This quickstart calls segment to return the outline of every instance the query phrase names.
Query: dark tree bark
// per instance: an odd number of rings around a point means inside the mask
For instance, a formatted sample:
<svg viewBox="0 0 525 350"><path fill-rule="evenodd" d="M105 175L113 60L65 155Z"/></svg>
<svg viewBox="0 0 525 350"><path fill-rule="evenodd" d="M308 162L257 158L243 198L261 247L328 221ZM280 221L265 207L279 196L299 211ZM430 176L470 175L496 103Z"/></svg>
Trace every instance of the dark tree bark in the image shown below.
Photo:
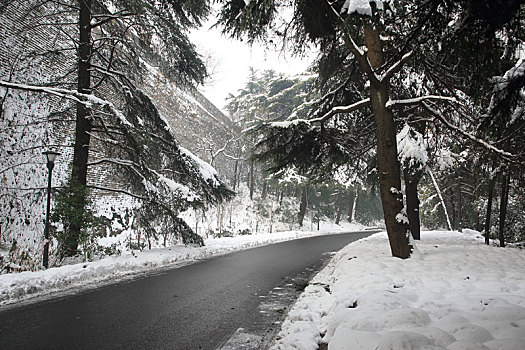
<svg viewBox="0 0 525 350"><path fill-rule="evenodd" d="M90 134L92 127L92 122L89 109L83 104L77 103L76 107L75 140L73 154L71 186L76 186L85 187L87 183L87 174L90 139ZM92 0L83 0L79 2L79 30L78 67L78 77L77 88L80 93L91 94L91 79L90 64L92 49L91 29L92 9ZM69 236L66 247L62 247L63 253L66 256L76 255L82 229L80 220L71 220ZM84 213L87 201L87 191L79 191L78 198L74 202L75 212L80 213Z"/></svg>
<svg viewBox="0 0 525 350"><path fill-rule="evenodd" d="M233 191L237 190L236 189L237 182L238 164L239 160L237 159L236 158L234 165L233 183L232 184Z"/></svg>
<svg viewBox="0 0 525 350"><path fill-rule="evenodd" d="M502 180L501 196L500 201L499 230L498 235L500 243L500 247L505 247L504 228L505 228L506 214L508 201L509 187L509 180L510 178L508 174L504 174Z"/></svg>
<svg viewBox="0 0 525 350"><path fill-rule="evenodd" d="M398 159L396 132L393 115L390 109L386 108L386 102L389 101L388 81L383 80L371 79L370 92L371 107L375 118L377 142L377 160L380 188L385 223L389 239L392 255L401 259L409 258L412 250L408 237L408 226L396 218L403 210L403 197L401 192L400 165ZM377 69L383 66L384 62L382 45L379 33L373 23L366 23L364 29L366 46L368 50L367 56L372 68Z"/></svg>
<svg viewBox="0 0 525 350"><path fill-rule="evenodd" d="M456 206L456 202L454 199L454 195L455 195L453 186L454 185L450 184L446 191L446 196L447 204L448 202L450 208L449 212L452 216L451 220L452 218L451 226L452 224L452 229L456 229L457 215Z"/></svg>
<svg viewBox="0 0 525 350"><path fill-rule="evenodd" d="M342 212L342 190L339 190L337 198L337 212L336 217L335 224L338 225L340 221Z"/></svg>
<svg viewBox="0 0 525 350"><path fill-rule="evenodd" d="M420 174L412 174L410 170L404 169L405 190L406 194L407 215L409 222L409 228L412 235L415 240L420 240L420 226L419 207L420 201L418 197L418 191L417 187L420 180L421 176Z"/></svg>
<svg viewBox="0 0 525 350"><path fill-rule="evenodd" d="M263 186L261 196L262 199L266 199L266 198L268 191L268 184L267 180L263 180Z"/></svg>
<svg viewBox="0 0 525 350"><path fill-rule="evenodd" d="M495 177L491 176L489 183L488 193L487 208L485 222L484 234L485 236L485 242L488 246L490 244L490 240L491 214L492 208L493 194L495 182Z"/></svg>
<svg viewBox="0 0 525 350"><path fill-rule="evenodd" d="M254 177L255 179L254 170L254 163L252 159L250 162L249 177L248 182L249 180L250 198L251 199L253 199L254 189Z"/></svg>
<svg viewBox="0 0 525 350"><path fill-rule="evenodd" d="M475 184L475 188L474 195L475 201L473 202L477 203L479 202L480 190L479 192L480 181L480 177L478 173L479 172L474 172L475 180L476 178ZM481 231L482 227L481 226L481 219L480 213L477 213L475 219L475 227L477 231Z"/></svg>
<svg viewBox="0 0 525 350"><path fill-rule="evenodd" d="M301 196L301 201L299 209L298 218L298 222L300 227L304 226L303 225L304 218L306 213L308 196L307 195L307 186L303 186Z"/></svg>
<svg viewBox="0 0 525 350"><path fill-rule="evenodd" d="M456 212L457 210L455 221L455 229L459 231L461 228L461 214L462 216L461 207L462 203L461 190L461 177L459 174L457 178L456 197Z"/></svg>

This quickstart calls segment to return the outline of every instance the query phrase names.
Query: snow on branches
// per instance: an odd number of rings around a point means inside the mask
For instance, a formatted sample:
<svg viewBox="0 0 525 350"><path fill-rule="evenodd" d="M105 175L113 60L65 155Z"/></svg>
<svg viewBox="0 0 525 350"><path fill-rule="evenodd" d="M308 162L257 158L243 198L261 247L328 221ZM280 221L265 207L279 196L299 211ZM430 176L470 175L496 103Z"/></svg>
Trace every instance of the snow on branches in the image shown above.
<svg viewBox="0 0 525 350"><path fill-rule="evenodd" d="M507 123L507 127L513 124L520 119L525 119L525 59L522 58L517 61L515 65L502 76L493 77L492 82L494 83L493 94L489 108L489 115L506 114L502 112L510 108L510 117Z"/></svg>
<svg viewBox="0 0 525 350"><path fill-rule="evenodd" d="M363 15L372 16L372 2L377 9L383 10L385 3L388 4L392 3L392 0L346 0L341 10L341 13L349 13L347 14L357 13Z"/></svg>
<svg viewBox="0 0 525 350"><path fill-rule="evenodd" d="M397 135L398 153L400 162L415 170L419 170L425 167L428 161L428 157L423 135L410 127L407 123Z"/></svg>

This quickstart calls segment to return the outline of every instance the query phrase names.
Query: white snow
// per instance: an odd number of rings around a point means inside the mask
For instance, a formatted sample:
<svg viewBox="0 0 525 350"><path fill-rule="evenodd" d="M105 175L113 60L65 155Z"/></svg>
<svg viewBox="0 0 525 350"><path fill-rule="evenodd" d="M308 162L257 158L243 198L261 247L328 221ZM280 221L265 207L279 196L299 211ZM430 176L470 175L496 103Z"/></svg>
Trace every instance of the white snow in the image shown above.
<svg viewBox="0 0 525 350"><path fill-rule="evenodd" d="M158 177L158 181L165 184L172 192L176 194L178 198L182 198L189 202L200 200L200 196L193 191L188 187L184 185L174 181L156 172L154 172Z"/></svg>
<svg viewBox="0 0 525 350"><path fill-rule="evenodd" d="M251 235L205 239L205 247L193 247L180 244L170 247L141 251L125 251L119 256L110 256L99 260L56 267L45 270L32 272L30 271L0 275L0 305L8 304L31 298L57 294L63 292L70 292L99 285L121 279L165 268L231 252L263 245L284 241L326 234L363 230L364 226L345 223L341 225L326 224L318 231L289 231L274 233L266 233ZM104 238L104 245L118 244L122 238L117 236Z"/></svg>
<svg viewBox="0 0 525 350"><path fill-rule="evenodd" d="M393 0L346 0L341 10L341 13L346 13L351 14L355 12L359 14L364 15L372 16L372 12L371 3L375 3L378 9L383 10L385 2L389 3Z"/></svg>
<svg viewBox="0 0 525 350"><path fill-rule="evenodd" d="M426 145L422 134L410 128L410 126L406 123L402 130L397 134L398 156L399 159L402 164L406 164L410 167L419 169L420 168L424 168L428 160Z"/></svg>
<svg viewBox="0 0 525 350"><path fill-rule="evenodd" d="M484 245L480 233L465 229L463 233L448 231L422 231L422 241L416 241L417 249L411 259L403 260L391 257L386 232L379 233L349 245L336 254L328 266L314 278L289 313L271 350L286 349L317 350L320 342L328 343L329 350L384 350L431 349L468 350L524 350L525 343L525 251L513 248L501 248Z"/></svg>
<svg viewBox="0 0 525 350"><path fill-rule="evenodd" d="M210 182L212 185L217 187L219 185L218 176L216 171L211 165L206 162L202 160L194 154L185 148L179 145L180 152L187 157L193 161L196 165L198 170L203 178Z"/></svg>

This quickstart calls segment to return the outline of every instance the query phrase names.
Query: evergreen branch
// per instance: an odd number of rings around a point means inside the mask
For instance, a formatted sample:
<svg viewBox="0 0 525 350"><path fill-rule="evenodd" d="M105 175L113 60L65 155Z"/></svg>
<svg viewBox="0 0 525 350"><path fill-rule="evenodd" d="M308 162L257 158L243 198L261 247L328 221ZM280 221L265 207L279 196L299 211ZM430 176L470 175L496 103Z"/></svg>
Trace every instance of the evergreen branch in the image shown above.
<svg viewBox="0 0 525 350"><path fill-rule="evenodd" d="M395 73L399 72L407 61L412 57L413 51L411 51L403 55L401 59L395 63L382 75L381 79L382 81L386 80L387 81L391 79Z"/></svg>
<svg viewBox="0 0 525 350"><path fill-rule="evenodd" d="M91 22L90 26L92 29L100 26L111 21L116 19L120 19L126 17L133 16L134 14L130 12L126 12L122 10L113 14L108 14L94 15L93 18L95 21L92 20L92 24ZM104 18L102 19L97 19L99 18Z"/></svg>
<svg viewBox="0 0 525 350"><path fill-rule="evenodd" d="M422 102L426 100L433 100L453 102L453 103L457 102L456 98L452 97L444 96L430 95L426 95L428 96L423 96L414 98L398 100L389 100L385 105L386 108L398 107L399 106L406 105L410 106L414 105L418 105Z"/></svg>
<svg viewBox="0 0 525 350"><path fill-rule="evenodd" d="M367 98L360 101L350 105L333 107L332 109L321 117L312 119L295 119L287 121L277 122L271 122L267 124L271 127L287 127L291 125L296 125L302 123L308 124L317 123L323 123L332 117L337 114L344 113L350 113L357 110L361 108L370 106L370 100L371 99ZM243 132L247 132L251 131L256 128L252 127L252 128L244 130Z"/></svg>
<svg viewBox="0 0 525 350"><path fill-rule="evenodd" d="M128 195L134 198L146 201L146 198L132 193L128 191L119 189L110 188L101 186L93 185L86 185L86 187L98 190L120 193Z"/></svg>
<svg viewBox="0 0 525 350"><path fill-rule="evenodd" d="M513 159L517 156L513 154L500 149L499 149L486 141L478 138L471 134L463 130L458 126L450 122L446 119L437 111L424 101L421 101L421 106L435 118L437 119L444 125L449 129L458 133L470 140L483 147L499 155L508 161L515 163L523 163Z"/></svg>
<svg viewBox="0 0 525 350"><path fill-rule="evenodd" d="M93 95L81 93L75 90L70 90L59 88L13 83L1 80L0 81L0 86L7 88L11 88L20 90L45 93L68 99L84 105L88 108L92 108L93 104L108 108L114 116L115 116L124 124L128 126L133 126L126 118L123 113L116 108L113 103L99 98Z"/></svg>
<svg viewBox="0 0 525 350"><path fill-rule="evenodd" d="M86 165L91 166L98 165L104 163L110 163L114 164L133 168L134 167L140 167L140 165L134 162L127 160L118 159L114 158L103 158L92 162L90 162Z"/></svg>
<svg viewBox="0 0 525 350"><path fill-rule="evenodd" d="M376 83L380 82L381 78L376 75L369 61L365 50L362 50L356 43L351 35L346 22L341 16L337 10L333 7L331 3L327 1L328 5L340 23L343 34L343 40L348 49L353 53L363 71L367 76L372 83Z"/></svg>
<svg viewBox="0 0 525 350"><path fill-rule="evenodd" d="M361 108L370 106L370 98L367 98L360 101L350 105L346 106L341 106L333 107L331 110L321 117L310 120L310 122L323 122L327 120L333 116L337 114L344 113L350 113Z"/></svg>

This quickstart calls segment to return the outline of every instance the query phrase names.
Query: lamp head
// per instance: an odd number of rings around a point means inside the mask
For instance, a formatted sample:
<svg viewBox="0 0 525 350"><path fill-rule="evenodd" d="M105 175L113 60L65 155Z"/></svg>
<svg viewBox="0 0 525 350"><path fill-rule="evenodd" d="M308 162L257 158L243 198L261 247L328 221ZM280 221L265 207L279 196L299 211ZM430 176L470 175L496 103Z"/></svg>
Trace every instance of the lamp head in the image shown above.
<svg viewBox="0 0 525 350"><path fill-rule="evenodd" d="M56 157L60 155L60 153L53 151L46 151L42 153L45 155L46 155L47 161L49 163L54 164Z"/></svg>

